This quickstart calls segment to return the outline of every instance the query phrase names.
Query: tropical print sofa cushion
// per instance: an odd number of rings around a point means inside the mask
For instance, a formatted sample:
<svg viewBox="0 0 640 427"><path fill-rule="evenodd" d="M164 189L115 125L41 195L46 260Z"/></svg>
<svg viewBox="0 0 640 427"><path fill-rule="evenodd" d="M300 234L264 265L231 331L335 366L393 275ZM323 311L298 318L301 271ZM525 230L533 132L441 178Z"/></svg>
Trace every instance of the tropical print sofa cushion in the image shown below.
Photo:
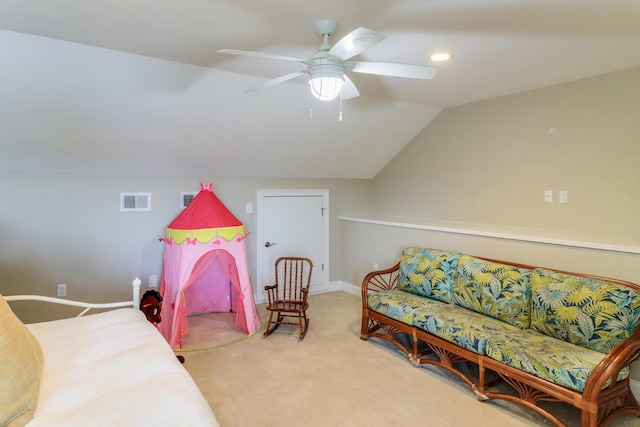
<svg viewBox="0 0 640 427"><path fill-rule="evenodd" d="M506 323L473 311L447 304L440 303L415 310L414 315L414 326L424 330L443 339L473 352L484 355L487 341L490 336L509 334L520 329Z"/></svg>
<svg viewBox="0 0 640 427"><path fill-rule="evenodd" d="M368 296L367 304L369 309L409 325L413 325L414 312L417 308L424 307L431 307L431 304L438 304L439 302L417 295L395 289L376 292L371 292Z"/></svg>
<svg viewBox="0 0 640 427"><path fill-rule="evenodd" d="M457 264L460 254L429 249L419 248L408 248L403 251L400 263L397 288L404 291L446 302L450 302Z"/></svg>
<svg viewBox="0 0 640 427"><path fill-rule="evenodd" d="M508 334L495 334L488 338L486 346L486 355L493 359L515 368L576 391L582 392L588 377L599 362L606 356L602 353L589 349L571 344L536 332L530 329L526 330L519 329ZM629 374L629 369L625 368L619 375L618 380L626 378Z"/></svg>
<svg viewBox="0 0 640 427"><path fill-rule="evenodd" d="M453 302L457 305L492 317L522 328L530 328L531 293L529 280L531 270L489 261L466 255L461 255L458 262L457 277L453 290Z"/></svg>
<svg viewBox="0 0 640 427"><path fill-rule="evenodd" d="M532 300L531 328L544 334L606 354L616 345L629 337L640 323L640 293L624 286L598 279L570 275L544 269L536 269L531 274Z"/></svg>

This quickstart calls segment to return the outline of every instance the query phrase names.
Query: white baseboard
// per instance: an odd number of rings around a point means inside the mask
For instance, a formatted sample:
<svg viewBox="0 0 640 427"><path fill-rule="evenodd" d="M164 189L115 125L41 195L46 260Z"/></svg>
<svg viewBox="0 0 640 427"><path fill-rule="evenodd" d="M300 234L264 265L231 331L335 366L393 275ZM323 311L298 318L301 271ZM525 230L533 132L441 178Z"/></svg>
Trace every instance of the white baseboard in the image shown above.
<svg viewBox="0 0 640 427"><path fill-rule="evenodd" d="M333 282L337 288L336 290L340 290L358 297L362 296L361 295L361 287L359 286L354 285L350 283L342 281L336 281L338 282Z"/></svg>
<svg viewBox="0 0 640 427"><path fill-rule="evenodd" d="M323 285L316 285L311 287L310 291L310 295L319 294L338 291L343 291L348 293L359 297L361 294L360 286L356 286L344 281L333 281Z"/></svg>
<svg viewBox="0 0 640 427"><path fill-rule="evenodd" d="M344 291L348 293L352 294L356 296L360 296L360 288L350 284L346 282L338 281L334 281L324 284L312 285L310 289L310 295L321 294L331 292L340 291ZM261 299L254 293L254 299L256 304L267 303L266 297Z"/></svg>

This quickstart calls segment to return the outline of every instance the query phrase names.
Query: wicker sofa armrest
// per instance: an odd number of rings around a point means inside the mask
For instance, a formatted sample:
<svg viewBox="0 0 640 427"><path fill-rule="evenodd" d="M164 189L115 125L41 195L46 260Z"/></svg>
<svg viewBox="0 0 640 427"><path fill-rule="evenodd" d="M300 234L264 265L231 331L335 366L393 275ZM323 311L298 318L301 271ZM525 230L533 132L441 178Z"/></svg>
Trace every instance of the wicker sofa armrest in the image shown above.
<svg viewBox="0 0 640 427"><path fill-rule="evenodd" d="M362 282L362 299L363 307L366 308L367 304L367 298L369 293L392 289L396 288L400 263L398 262L396 265L388 269L375 271L371 272L365 276Z"/></svg>
<svg viewBox="0 0 640 427"><path fill-rule="evenodd" d="M598 401L598 396L605 390L615 388L617 380L621 371L629 366L637 360L640 355L640 328L638 328L631 337L615 346L602 360L595 368L587 380L583 392L584 399L588 401Z"/></svg>
<svg viewBox="0 0 640 427"><path fill-rule="evenodd" d="M583 401L583 407L590 407L591 411L583 410L582 425L597 426L608 425L610 421L623 414L632 414L638 416L638 404L628 385L629 381L628 375L624 380L618 381L619 373L637 360L640 355L640 329L637 329L631 337L615 346L594 369L585 384L582 395Z"/></svg>

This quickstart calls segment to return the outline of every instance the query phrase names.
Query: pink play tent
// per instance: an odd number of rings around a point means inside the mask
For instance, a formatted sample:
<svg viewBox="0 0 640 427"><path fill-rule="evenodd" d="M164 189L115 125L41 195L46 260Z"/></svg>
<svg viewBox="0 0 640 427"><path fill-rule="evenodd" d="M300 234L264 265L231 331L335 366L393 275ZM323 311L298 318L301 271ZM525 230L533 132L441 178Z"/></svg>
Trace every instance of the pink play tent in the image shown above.
<svg viewBox="0 0 640 427"><path fill-rule="evenodd" d="M212 191L212 184L205 185L201 184L201 189L194 199L166 228L163 240L165 244L161 288L163 299L162 320L157 327L173 348L182 348L182 338L188 331L188 315L212 312L236 312L235 327L249 334L254 332L259 328L260 322L255 303L246 257L244 225L230 212Z"/></svg>

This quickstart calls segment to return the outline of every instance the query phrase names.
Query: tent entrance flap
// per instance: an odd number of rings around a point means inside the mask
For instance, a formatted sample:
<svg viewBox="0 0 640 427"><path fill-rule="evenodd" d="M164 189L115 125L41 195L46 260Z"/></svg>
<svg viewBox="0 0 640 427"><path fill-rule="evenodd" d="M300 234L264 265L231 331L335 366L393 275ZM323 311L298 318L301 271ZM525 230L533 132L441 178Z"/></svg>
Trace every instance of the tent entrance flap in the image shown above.
<svg viewBox="0 0 640 427"><path fill-rule="evenodd" d="M233 256L224 250L214 250L205 254L197 261L187 282L189 286L183 291L186 305L186 316L190 315L215 312L236 312L240 289L237 267Z"/></svg>

